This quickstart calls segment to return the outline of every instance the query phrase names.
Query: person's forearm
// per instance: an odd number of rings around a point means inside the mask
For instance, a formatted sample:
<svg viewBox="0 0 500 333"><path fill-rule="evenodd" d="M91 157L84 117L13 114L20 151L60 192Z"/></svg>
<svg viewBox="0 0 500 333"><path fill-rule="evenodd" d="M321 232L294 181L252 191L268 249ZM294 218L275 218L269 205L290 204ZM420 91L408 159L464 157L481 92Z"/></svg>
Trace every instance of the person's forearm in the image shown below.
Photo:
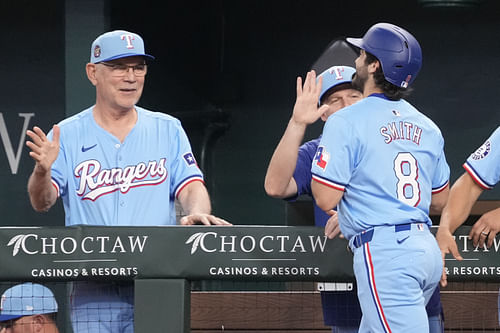
<svg viewBox="0 0 500 333"><path fill-rule="evenodd" d="M268 167L265 179L265 189L267 194L273 197L283 198L295 194L290 192L296 192L296 188L290 188L290 184L297 162L299 148L302 142L307 125L296 123L292 118L289 122L284 134L274 152Z"/></svg>
<svg viewBox="0 0 500 333"><path fill-rule="evenodd" d="M430 214L437 215L442 214L442 212L448 200L450 190L448 185L440 192L432 195L430 209Z"/></svg>
<svg viewBox="0 0 500 333"><path fill-rule="evenodd" d="M50 171L45 171L38 167L38 163L34 169L29 179L28 184L28 191L31 204L34 209L39 212L45 212L49 210L54 204L57 199L57 194L51 180L51 175Z"/></svg>
<svg viewBox="0 0 500 333"><path fill-rule="evenodd" d="M342 198L344 192L325 185L321 184L313 179L311 182L311 188L316 205L321 209L326 212L331 210L335 208L338 204Z"/></svg>
<svg viewBox="0 0 500 333"><path fill-rule="evenodd" d="M458 227L464 223L471 211L473 205L482 192L482 190L467 173L464 173L455 183L450 191L449 199L442 213L440 223L440 228L445 228L453 234Z"/></svg>
<svg viewBox="0 0 500 333"><path fill-rule="evenodd" d="M199 181L194 181L186 186L179 194L178 199L181 205L183 210L186 215L197 214L211 214L211 207L210 198L208 192L205 187L203 183Z"/></svg>

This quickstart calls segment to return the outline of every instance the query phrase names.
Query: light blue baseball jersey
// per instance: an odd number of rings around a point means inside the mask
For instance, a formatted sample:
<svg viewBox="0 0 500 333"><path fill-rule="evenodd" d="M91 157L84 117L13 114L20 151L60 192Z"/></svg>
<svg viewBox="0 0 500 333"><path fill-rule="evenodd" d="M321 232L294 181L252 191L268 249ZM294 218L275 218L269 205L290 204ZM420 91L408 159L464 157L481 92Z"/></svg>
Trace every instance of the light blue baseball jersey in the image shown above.
<svg viewBox="0 0 500 333"><path fill-rule="evenodd" d="M469 157L463 166L480 187L487 190L493 188L500 180L500 127L498 127L483 145L482 145L473 153Z"/></svg>
<svg viewBox="0 0 500 333"><path fill-rule="evenodd" d="M418 222L432 223L428 215L432 194L442 191L448 184L450 171L444 155L444 140L438 127L428 118L404 100L390 101L381 94L374 94L353 105L340 110L329 117L324 128L321 142L312 165L313 180L345 192L338 206L339 222L343 234L348 238L371 227L381 225L393 225Z"/></svg>
<svg viewBox="0 0 500 333"><path fill-rule="evenodd" d="M202 174L195 160L187 137L178 119L162 113L152 112L136 106L138 121L122 143L95 122L92 112L93 107L60 122L60 152L52 167L52 181L64 204L66 226L79 224L96 225L144 226L149 225L176 225L174 199L185 186L193 181L203 181Z"/></svg>

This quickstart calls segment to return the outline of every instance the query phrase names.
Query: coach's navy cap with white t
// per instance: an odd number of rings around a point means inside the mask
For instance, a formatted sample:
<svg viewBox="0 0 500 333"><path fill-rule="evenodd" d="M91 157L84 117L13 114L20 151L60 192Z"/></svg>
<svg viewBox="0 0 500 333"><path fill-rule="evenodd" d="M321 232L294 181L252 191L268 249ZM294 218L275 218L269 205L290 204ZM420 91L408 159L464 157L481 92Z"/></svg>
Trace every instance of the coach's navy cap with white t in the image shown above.
<svg viewBox="0 0 500 333"><path fill-rule="evenodd" d="M105 33L96 38L92 44L90 62L93 63L97 63L126 57L139 56L143 56L153 60L154 57L145 53L144 43L142 38L137 34L122 30L117 30Z"/></svg>
<svg viewBox="0 0 500 333"><path fill-rule="evenodd" d="M0 299L0 322L11 320L26 316L53 313L58 311L58 305L52 292L46 287L40 284L28 283L16 285L6 290Z"/></svg>

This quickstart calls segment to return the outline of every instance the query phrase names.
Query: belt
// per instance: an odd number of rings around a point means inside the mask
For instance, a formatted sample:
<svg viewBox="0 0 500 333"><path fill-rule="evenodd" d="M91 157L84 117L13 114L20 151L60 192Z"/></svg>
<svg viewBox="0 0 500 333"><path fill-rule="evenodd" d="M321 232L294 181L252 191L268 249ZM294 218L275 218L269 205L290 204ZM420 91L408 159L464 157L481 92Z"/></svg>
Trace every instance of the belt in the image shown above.
<svg viewBox="0 0 500 333"><path fill-rule="evenodd" d="M352 238L350 242L350 247L353 248L358 248L365 244L371 241L373 237L374 230L373 228L359 233ZM418 225L425 225L428 229L428 225L426 223L418 222L412 222L414 223L399 224L394 226L395 233L396 232L398 232L410 230L413 224ZM420 228L420 226L416 227Z"/></svg>
<svg viewBox="0 0 500 333"><path fill-rule="evenodd" d="M374 229L369 229L368 231L364 231L354 236L352 242L352 246L350 247L357 248L358 248L367 243L371 241L373 237Z"/></svg>

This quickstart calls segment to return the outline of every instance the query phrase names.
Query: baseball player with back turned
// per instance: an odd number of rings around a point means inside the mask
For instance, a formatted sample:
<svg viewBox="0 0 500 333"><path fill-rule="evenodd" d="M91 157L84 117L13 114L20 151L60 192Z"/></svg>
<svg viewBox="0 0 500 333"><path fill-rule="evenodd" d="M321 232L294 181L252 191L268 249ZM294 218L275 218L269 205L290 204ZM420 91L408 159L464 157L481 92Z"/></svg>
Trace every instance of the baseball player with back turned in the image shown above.
<svg viewBox="0 0 500 333"><path fill-rule="evenodd" d="M333 66L319 75L315 85L315 73L312 71L307 74L303 87L299 76L297 83L297 97L292 117L270 161L265 180L265 189L268 195L292 201L301 195L312 195L311 188L311 164L316 153L320 138L309 141L300 146L307 126L313 123L319 118L324 121L333 113L360 100L363 96L359 91L353 88L351 79L355 72L354 68L347 66ZM358 332L361 315L361 310L354 290L352 291L327 291L321 293L324 321L326 325L332 326L332 333L339 333ZM440 289L436 288L426 308L428 316L430 333L440 333L444 332L443 310L440 297ZM340 233L337 214L333 210L327 213L318 208L313 199L315 226L325 227L329 221L325 234L332 239Z"/></svg>
<svg viewBox="0 0 500 333"><path fill-rule="evenodd" d="M316 81L315 71L308 72L303 87L301 77L297 78L297 96L292 116L284 133L270 161L266 175L265 184L266 193L272 197L281 198L292 201L301 195L312 196L311 187L311 165L319 143L319 138L307 142L301 145L307 126L315 122L320 118L324 122L331 114L362 99L362 93L352 87L352 77L355 72L354 68L347 66L333 66L321 73ZM321 295L323 314L325 325L332 326L332 333L357 333L361 316L361 311L355 291L323 291ZM328 235L331 239L339 234L337 215L334 210L327 213L323 212L313 201L315 226L324 227L329 219L333 221L329 224L332 228Z"/></svg>
<svg viewBox="0 0 500 333"><path fill-rule="evenodd" d="M186 215L180 221L181 225L204 224L228 225L226 221L211 215L210 199L203 182L202 174L195 160L187 137L178 120L165 114L149 111L136 105L141 96L148 67L146 60L153 60L152 56L145 53L143 40L138 34L120 30L104 33L92 43L90 61L86 66L87 77L96 89L96 104L56 125L47 136L38 126L26 134L32 139L27 144L36 163L28 184L28 191L32 205L36 211L47 211L61 196L64 204L66 225L143 226L176 225L174 198L178 199ZM74 282L72 293L72 324L75 332L133 332L133 282L92 282Z"/></svg>
<svg viewBox="0 0 500 333"><path fill-rule="evenodd" d="M429 208L439 212L445 205L448 195L449 168L443 151L444 141L439 129L432 121L403 99L421 67L422 57L419 43L409 32L392 24L380 23L371 27L362 39L348 38L348 42L360 48L360 55L356 60L356 73L352 83L363 90L364 99L335 113L328 118L312 167L312 191L318 206L326 212L338 205L338 215L340 228L354 254L353 265L358 287L358 296L363 314L359 332L403 332L420 333L430 331L425 307L438 284L442 270L441 254L435 238L429 230L432 222L429 216Z"/></svg>

